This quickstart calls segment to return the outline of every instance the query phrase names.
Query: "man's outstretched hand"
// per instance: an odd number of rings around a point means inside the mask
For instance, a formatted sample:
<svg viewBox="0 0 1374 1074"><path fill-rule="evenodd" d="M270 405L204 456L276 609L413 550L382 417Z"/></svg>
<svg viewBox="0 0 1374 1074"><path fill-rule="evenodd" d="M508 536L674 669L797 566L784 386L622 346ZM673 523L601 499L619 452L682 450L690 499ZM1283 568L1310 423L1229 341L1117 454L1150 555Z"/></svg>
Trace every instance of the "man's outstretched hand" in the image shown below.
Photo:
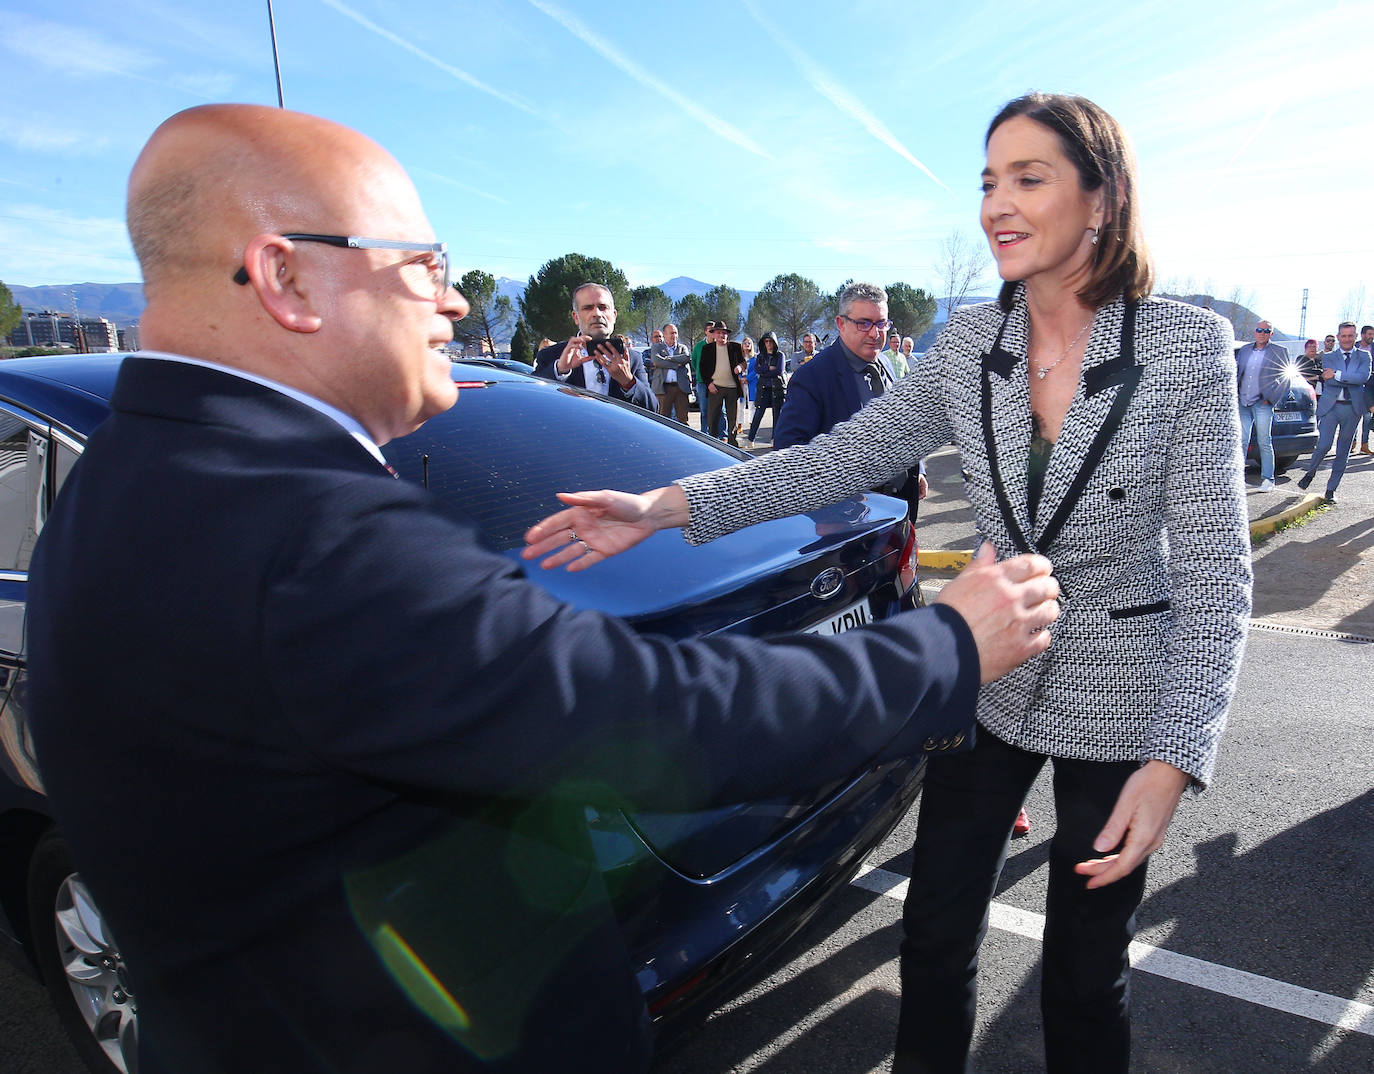
<svg viewBox="0 0 1374 1074"><path fill-rule="evenodd" d="M985 541L971 563L941 591L935 602L946 604L958 611L972 631L980 659L981 683L991 682L1049 647L1052 639L1047 628L1059 615L1059 584L1052 574L1052 563L1041 555L1025 554L997 563L995 547Z"/></svg>

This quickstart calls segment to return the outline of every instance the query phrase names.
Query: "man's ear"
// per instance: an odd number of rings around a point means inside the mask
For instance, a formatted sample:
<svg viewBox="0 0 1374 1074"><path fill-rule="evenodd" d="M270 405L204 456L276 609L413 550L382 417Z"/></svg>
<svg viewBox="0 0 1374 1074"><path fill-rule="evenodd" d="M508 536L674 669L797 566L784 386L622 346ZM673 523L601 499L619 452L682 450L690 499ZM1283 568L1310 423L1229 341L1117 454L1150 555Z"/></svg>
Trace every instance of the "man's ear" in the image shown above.
<svg viewBox="0 0 1374 1074"><path fill-rule="evenodd" d="M291 240L277 234L259 234L248 243L244 252L244 265L250 284L267 314L288 331L311 333L318 331L324 322L312 304L310 290L302 274L296 246Z"/></svg>

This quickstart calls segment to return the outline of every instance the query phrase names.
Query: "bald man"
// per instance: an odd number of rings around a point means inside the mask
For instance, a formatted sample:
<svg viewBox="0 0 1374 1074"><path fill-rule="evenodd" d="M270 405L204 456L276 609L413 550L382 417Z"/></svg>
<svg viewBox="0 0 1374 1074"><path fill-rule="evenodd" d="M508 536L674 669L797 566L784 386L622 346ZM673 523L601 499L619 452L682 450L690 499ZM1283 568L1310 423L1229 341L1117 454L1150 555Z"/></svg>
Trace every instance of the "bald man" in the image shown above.
<svg viewBox="0 0 1374 1074"><path fill-rule="evenodd" d="M560 605L424 490L391 477L378 448L456 401L448 360L436 349L467 309L410 180L388 153L362 135L321 119L262 107L218 105L178 113L155 131L129 179L128 225L145 276L144 353L125 360L105 421L64 485L34 554L29 590L30 713L47 792L74 859L119 942L137 1001L142 1074L643 1071L649 1060L647 1016L586 831L587 805L682 809L821 786L880 758L918 753L928 735L971 737L977 685L1044 647L1056 587L1038 557L981 566L945 589L947 603L830 639L718 639L677 644L640 636L618 620Z"/></svg>

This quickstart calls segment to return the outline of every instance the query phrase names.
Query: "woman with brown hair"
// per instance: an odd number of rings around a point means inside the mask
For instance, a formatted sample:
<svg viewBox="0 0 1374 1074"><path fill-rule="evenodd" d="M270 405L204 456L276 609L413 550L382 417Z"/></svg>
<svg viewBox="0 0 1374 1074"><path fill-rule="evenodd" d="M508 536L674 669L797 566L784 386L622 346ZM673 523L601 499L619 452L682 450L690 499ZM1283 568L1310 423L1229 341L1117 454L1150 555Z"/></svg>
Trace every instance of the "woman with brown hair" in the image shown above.
<svg viewBox="0 0 1374 1074"><path fill-rule="evenodd" d="M998 301L959 308L914 371L829 434L724 471L697 475L639 496L607 491L561 495L568 508L532 528L526 555L581 570L665 527L682 526L689 541L702 542L758 521L810 509L873 486L949 441L959 448L979 533L1005 556L1032 550L1051 557L1062 589L1062 612L1048 650L980 691L978 742L968 754L933 758L927 768L904 918L902 1009L893 1071L965 1071L974 1027L978 951L1017 812L1046 760L1052 764L1057 823L1051 846L1041 991L1049 1071L1124 1072L1129 1066L1128 955L1149 855L1161 845L1183 791L1209 781L1241 659L1250 606L1251 570L1230 328L1210 311L1150 296L1154 276L1139 224L1134 157L1122 129L1103 109L1080 97L1032 94L1005 105L987 131L980 220L1004 282Z"/></svg>

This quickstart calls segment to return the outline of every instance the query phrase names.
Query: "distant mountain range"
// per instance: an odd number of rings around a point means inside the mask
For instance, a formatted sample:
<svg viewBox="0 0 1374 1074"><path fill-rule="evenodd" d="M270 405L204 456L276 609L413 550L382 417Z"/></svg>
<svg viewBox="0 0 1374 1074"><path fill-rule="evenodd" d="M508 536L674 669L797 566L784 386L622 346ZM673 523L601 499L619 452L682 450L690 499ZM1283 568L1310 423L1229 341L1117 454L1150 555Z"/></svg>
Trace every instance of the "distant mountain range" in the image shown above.
<svg viewBox="0 0 1374 1074"><path fill-rule="evenodd" d="M78 283L35 287L7 284L15 302L27 313L51 310L61 314L72 313L74 297L79 316L102 317L123 328L137 322L145 306L141 283L110 284ZM686 277L677 277L659 285L675 304L690 292L704 297L715 285ZM528 281L498 276L497 293L510 299L517 308ZM741 318L746 317L757 291L741 291Z"/></svg>
<svg viewBox="0 0 1374 1074"><path fill-rule="evenodd" d="M28 313L47 309L70 315L75 300L77 312L82 316L101 316L123 328L137 322L145 306L141 283L110 284L79 283L33 287L8 284L14 300ZM1164 295L1216 310L1229 318L1241 338L1248 341L1250 329L1259 318L1255 311L1203 294ZM675 304L689 293L705 296L715 285L680 275L658 285ZM496 292L509 298L517 307L528 281L498 276ZM917 350L927 347L945 321L944 304L941 300L934 325L917 343ZM741 321L746 318L757 291L741 291ZM1292 342L1295 337L1281 330L1276 330L1275 342ZM965 301L970 303L991 300L992 296L969 296Z"/></svg>
<svg viewBox="0 0 1374 1074"><path fill-rule="evenodd" d="M142 283L103 284L85 283L31 287L7 283L14 301L28 314L47 310L70 315L73 311L73 297L79 317L102 317L123 328L135 323L141 315L145 305Z"/></svg>

